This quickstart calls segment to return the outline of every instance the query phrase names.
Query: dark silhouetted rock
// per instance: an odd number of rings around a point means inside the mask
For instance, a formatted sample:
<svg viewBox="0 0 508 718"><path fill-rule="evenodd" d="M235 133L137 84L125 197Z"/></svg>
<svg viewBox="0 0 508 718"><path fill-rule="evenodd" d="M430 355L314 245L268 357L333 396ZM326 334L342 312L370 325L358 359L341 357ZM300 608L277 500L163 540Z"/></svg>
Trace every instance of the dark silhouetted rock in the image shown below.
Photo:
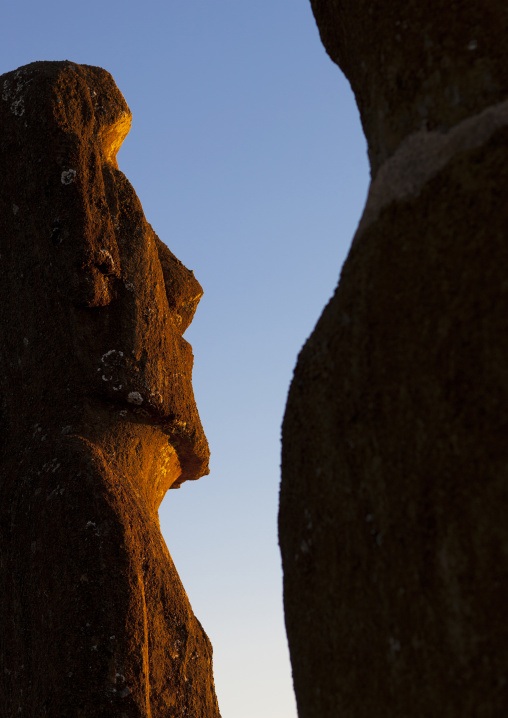
<svg viewBox="0 0 508 718"><path fill-rule="evenodd" d="M0 716L156 718L180 715L219 718L213 683L211 645L194 614L160 533L157 511L166 490L207 473L208 449L191 390L192 350L182 337L202 293L201 286L155 235L129 182L117 167L115 156L130 126L131 113L109 74L102 69L66 62L40 62L0 77L0 162L2 181L0 196L0 382L1 386L0 583Z"/></svg>
<svg viewBox="0 0 508 718"><path fill-rule="evenodd" d="M484 109L505 100L508 83L507 10L503 0L473 0L463 3L451 3L446 0L395 0L387 4L376 0L310 0L322 40L331 59L339 65L349 80L354 91L367 141L373 175L408 135L423 129L446 132L459 122Z"/></svg>
<svg viewBox="0 0 508 718"><path fill-rule="evenodd" d="M368 142L373 174L367 204L335 294L299 356L284 418L280 534L284 573L285 614L300 718L408 718L502 716L508 710L508 624L505 617L508 592L508 301L508 81L507 48L508 12L504 3L495 0L468 3L313 0L313 8L328 53L344 69L354 88Z"/></svg>

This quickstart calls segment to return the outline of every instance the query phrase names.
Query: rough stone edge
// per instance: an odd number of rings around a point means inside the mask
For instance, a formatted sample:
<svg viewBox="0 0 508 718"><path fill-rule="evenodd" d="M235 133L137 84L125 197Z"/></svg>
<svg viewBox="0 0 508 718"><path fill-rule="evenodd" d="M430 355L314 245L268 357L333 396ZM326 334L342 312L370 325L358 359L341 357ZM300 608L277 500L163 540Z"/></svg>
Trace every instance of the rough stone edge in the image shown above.
<svg viewBox="0 0 508 718"><path fill-rule="evenodd" d="M366 203L353 243L357 241L366 229L377 220L382 209L394 201L417 195L426 182L439 173L456 153L479 147L486 142L495 131L508 124L508 100L487 108L481 112L460 122L447 133L423 130L412 134L403 141L395 153L382 165L370 186Z"/></svg>

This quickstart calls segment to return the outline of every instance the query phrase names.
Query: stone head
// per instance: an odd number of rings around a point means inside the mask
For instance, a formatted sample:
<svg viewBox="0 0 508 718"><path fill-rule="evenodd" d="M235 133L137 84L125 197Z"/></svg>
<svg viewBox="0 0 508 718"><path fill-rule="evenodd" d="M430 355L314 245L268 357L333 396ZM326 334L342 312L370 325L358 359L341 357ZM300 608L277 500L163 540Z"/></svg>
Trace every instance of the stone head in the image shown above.
<svg viewBox="0 0 508 718"><path fill-rule="evenodd" d="M146 219L136 193L117 165L116 154L131 125L131 112L109 73L101 69L67 62L36 62L0 77L1 162L6 168L0 200L0 249L3 279L0 294L4 317L0 331L4 424L22 430L23 420L35 421L42 410L53 423L76 422L76 413L91 405L117 419L160 427L177 450L182 468L181 481L207 474L208 448L195 405L191 382L193 351L182 336L190 322L203 291L195 278L159 239Z"/></svg>
<svg viewBox="0 0 508 718"><path fill-rule="evenodd" d="M323 43L332 60L340 66L350 82L356 98L367 142L373 177L406 137L421 130L446 131L475 112L505 100L508 80L507 45L508 15L505 2L498 0L480 0L464 3L451 3L446 0L437 0L430 5L419 0L395 0L388 4L379 0L310 0Z"/></svg>

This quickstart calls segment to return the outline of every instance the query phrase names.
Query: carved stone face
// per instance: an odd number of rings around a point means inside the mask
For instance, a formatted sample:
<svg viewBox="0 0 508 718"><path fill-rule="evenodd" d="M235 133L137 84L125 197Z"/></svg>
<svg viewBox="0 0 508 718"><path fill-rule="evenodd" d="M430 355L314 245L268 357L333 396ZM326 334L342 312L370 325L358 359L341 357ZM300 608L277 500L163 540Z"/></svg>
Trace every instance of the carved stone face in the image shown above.
<svg viewBox="0 0 508 718"><path fill-rule="evenodd" d="M123 404L128 411L137 413L140 419L160 425L169 433L180 455L186 446L200 463L192 471L204 470L203 459L207 459L206 443L195 404L191 384L193 357L191 348L182 335L190 323L202 293L201 287L190 271L185 268L159 239L146 221L139 201L131 185L122 173L112 165L102 163L106 201L113 219L113 233L100 238L100 246L89 249L95 263L74 266L76 281L72 282L76 320L86 332L87 343L101 348L93 358L92 372L95 382L94 392L114 403ZM189 469L189 456L182 467ZM196 456L196 446L202 455Z"/></svg>
<svg viewBox="0 0 508 718"><path fill-rule="evenodd" d="M34 339L26 339L34 348L26 360L38 366L29 370L54 375L75 401L97 402L118 408L118 414L142 423L160 426L177 450L183 472L180 480L197 478L207 472L208 448L194 401L191 380L193 358L191 348L181 335L190 323L203 291L195 278L158 238L146 220L136 193L117 165L116 154L130 127L131 113L110 75L100 68L64 63L35 63L5 76L1 111L7 114L11 135L4 138L2 146L27 155L18 162L21 167L31 167L26 177L14 177L12 192L17 209L15 213L3 208L9 223L18 223L11 233L22 238L10 254L14 272L19 270L23 241L28 264L25 275L35 306L42 302L47 308L36 306L32 317ZM44 325L46 345L42 345L40 334Z"/></svg>
<svg viewBox="0 0 508 718"><path fill-rule="evenodd" d="M14 715L22 703L27 715L196 715L220 718L213 685L211 646L192 609L160 533L157 510L167 489L207 473L208 448L194 401L191 383L192 352L182 336L203 291L193 276L159 240L146 220L135 192L116 164L115 154L130 126L130 112L110 75L103 70L66 62L34 63L0 78L0 449L2 468L0 480L0 607L8 620L0 620L2 659L10 670L0 672L1 714Z"/></svg>

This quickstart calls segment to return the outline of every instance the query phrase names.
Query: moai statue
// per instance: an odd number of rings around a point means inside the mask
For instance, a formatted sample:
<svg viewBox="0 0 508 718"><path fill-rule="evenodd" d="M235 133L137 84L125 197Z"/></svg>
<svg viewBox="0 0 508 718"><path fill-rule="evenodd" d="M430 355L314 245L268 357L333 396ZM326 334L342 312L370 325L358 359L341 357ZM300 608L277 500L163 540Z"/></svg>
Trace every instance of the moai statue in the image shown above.
<svg viewBox="0 0 508 718"><path fill-rule="evenodd" d="M208 473L208 448L193 397L191 382L192 350L183 337L203 291L197 281L156 236L130 183L118 168L115 156L130 127L131 113L110 75L103 69L66 62L36 62L0 77L0 158L2 181L0 196L0 385L1 476L0 559L0 716L64 718L166 718L176 716L219 718L212 673L212 647L193 611L159 530L157 510L167 490Z"/></svg>
<svg viewBox="0 0 508 718"><path fill-rule="evenodd" d="M508 9L501 0L472 0L468 3L361 0L311 0L325 49L348 77L355 95L368 145L372 179L366 207L336 291L300 355L290 392L284 421L280 529L284 574L285 613L300 718L469 718L503 716L508 712L508 518L508 115Z"/></svg>

